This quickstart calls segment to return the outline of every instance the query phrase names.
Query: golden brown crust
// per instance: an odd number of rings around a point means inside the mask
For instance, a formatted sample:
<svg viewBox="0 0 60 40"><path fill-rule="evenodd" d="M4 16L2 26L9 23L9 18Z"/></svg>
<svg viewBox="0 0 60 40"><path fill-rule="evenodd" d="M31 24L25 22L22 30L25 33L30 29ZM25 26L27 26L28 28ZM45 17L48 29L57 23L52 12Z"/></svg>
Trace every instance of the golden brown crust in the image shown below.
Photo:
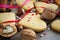
<svg viewBox="0 0 60 40"><path fill-rule="evenodd" d="M60 33L60 20L56 20L51 23L51 28L56 31Z"/></svg>
<svg viewBox="0 0 60 40"><path fill-rule="evenodd" d="M46 8L42 14L42 20L44 18L48 20L51 20L55 18L56 16L55 12L54 11L53 12L51 8L51 10L48 8Z"/></svg>
<svg viewBox="0 0 60 40"><path fill-rule="evenodd" d="M31 40L33 40L31 39L36 40L36 34L33 30L29 29L24 29L23 31L22 29L21 36L21 40L25 39L23 40L27 39Z"/></svg>

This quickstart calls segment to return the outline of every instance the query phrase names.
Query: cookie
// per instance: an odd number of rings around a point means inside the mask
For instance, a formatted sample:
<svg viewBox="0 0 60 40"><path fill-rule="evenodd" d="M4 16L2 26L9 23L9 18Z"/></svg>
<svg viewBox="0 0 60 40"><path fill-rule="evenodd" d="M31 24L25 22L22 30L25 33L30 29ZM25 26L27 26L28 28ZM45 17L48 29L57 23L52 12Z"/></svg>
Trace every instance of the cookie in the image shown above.
<svg viewBox="0 0 60 40"><path fill-rule="evenodd" d="M16 28L14 20L16 20L15 15L16 14L12 12L8 12L6 13L0 13L0 29L3 31L0 31L0 35L4 37L10 37L16 34L17 32L17 28Z"/></svg>
<svg viewBox="0 0 60 40"><path fill-rule="evenodd" d="M34 8L34 6L32 2L27 3L25 6L22 7L26 10L30 10L28 9Z"/></svg>
<svg viewBox="0 0 60 40"><path fill-rule="evenodd" d="M40 19L40 15L38 13L36 16L36 13L30 13L26 15L19 23L19 24L24 26L24 28L28 28L34 30L34 31L39 32L46 30L47 26L45 22L44 21Z"/></svg>
<svg viewBox="0 0 60 40"><path fill-rule="evenodd" d="M48 3L48 8L54 9L51 11L56 11L58 9L58 5L50 3L49 5Z"/></svg>
<svg viewBox="0 0 60 40"><path fill-rule="evenodd" d="M37 1L35 0L30 0L34 3Z"/></svg>
<svg viewBox="0 0 60 40"><path fill-rule="evenodd" d="M49 8L45 8L44 12L42 14L41 18L45 20L53 20L56 16L55 11L54 13L53 9L50 8L49 10Z"/></svg>
<svg viewBox="0 0 60 40"><path fill-rule="evenodd" d="M0 22L2 22L10 20L15 20L15 13L11 12L7 12L3 13L0 13Z"/></svg>
<svg viewBox="0 0 60 40"><path fill-rule="evenodd" d="M60 20L56 20L51 23L51 28L56 31L60 33Z"/></svg>
<svg viewBox="0 0 60 40"><path fill-rule="evenodd" d="M36 34L33 30L29 29L25 29L21 31L21 40L36 40Z"/></svg>
<svg viewBox="0 0 60 40"><path fill-rule="evenodd" d="M53 3L48 4L44 2L36 2L35 5L36 8L38 13L41 13L39 14L43 13L44 9L47 8L52 8L54 12L55 11L59 8L58 7L56 4L51 4Z"/></svg>
<svg viewBox="0 0 60 40"><path fill-rule="evenodd" d="M21 7L25 9L26 10L30 10L28 9L34 8L33 2L29 0L17 0L19 1L16 0L17 4L21 6L23 6Z"/></svg>
<svg viewBox="0 0 60 40"><path fill-rule="evenodd" d="M17 29L15 25L9 23L3 24L2 28L3 27L4 28L0 30L2 30L2 32L0 31L1 32L0 35L4 37L9 37L13 36L17 33Z"/></svg>
<svg viewBox="0 0 60 40"><path fill-rule="evenodd" d="M45 7L46 9L47 5L47 4L43 2L36 2L35 5L36 8L38 13L42 14L42 13L44 10Z"/></svg>
<svg viewBox="0 0 60 40"><path fill-rule="evenodd" d="M60 5L60 0L55 0L55 2L59 7Z"/></svg>

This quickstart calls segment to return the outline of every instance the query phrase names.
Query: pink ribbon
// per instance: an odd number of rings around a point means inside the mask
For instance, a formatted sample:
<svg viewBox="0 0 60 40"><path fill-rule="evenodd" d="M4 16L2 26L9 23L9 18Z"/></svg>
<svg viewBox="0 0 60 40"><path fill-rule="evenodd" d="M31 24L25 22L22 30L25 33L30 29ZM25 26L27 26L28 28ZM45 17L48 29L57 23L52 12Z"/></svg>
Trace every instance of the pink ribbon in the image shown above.
<svg viewBox="0 0 60 40"><path fill-rule="evenodd" d="M20 6L16 6L10 5L0 4L0 8L19 8ZM23 6L27 4L30 0L26 0L21 6L22 7Z"/></svg>
<svg viewBox="0 0 60 40"><path fill-rule="evenodd" d="M19 8L21 6L17 6L9 5L0 4L0 8Z"/></svg>

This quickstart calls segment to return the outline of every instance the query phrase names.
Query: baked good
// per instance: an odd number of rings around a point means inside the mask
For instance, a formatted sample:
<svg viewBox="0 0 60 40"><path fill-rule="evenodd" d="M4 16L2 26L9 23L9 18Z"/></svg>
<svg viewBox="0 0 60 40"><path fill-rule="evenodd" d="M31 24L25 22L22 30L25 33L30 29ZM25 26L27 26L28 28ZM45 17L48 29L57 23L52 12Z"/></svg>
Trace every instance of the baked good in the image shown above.
<svg viewBox="0 0 60 40"><path fill-rule="evenodd" d="M4 23L2 27L4 28L0 30L3 30L1 31L0 32L1 32L0 35L4 37L10 37L16 34L17 32L16 26L10 23L6 23L5 25Z"/></svg>
<svg viewBox="0 0 60 40"><path fill-rule="evenodd" d="M48 8L54 9L51 11L56 11L58 9L58 5L50 3L49 5L48 3Z"/></svg>
<svg viewBox="0 0 60 40"><path fill-rule="evenodd" d="M34 8L33 2L29 0L16 0L17 4L21 6L23 6L21 7L25 9L26 10L30 10L28 9Z"/></svg>
<svg viewBox="0 0 60 40"><path fill-rule="evenodd" d="M2 22L10 20L15 20L15 14L12 12L7 12L3 13L0 13L0 22ZM14 24L15 24L15 23L14 22Z"/></svg>
<svg viewBox="0 0 60 40"><path fill-rule="evenodd" d="M44 9L47 8L52 8L55 12L58 8L59 7L55 4L51 4L53 3L48 4L44 2L36 2L35 5L36 8L38 13L41 13L39 14L43 13Z"/></svg>
<svg viewBox="0 0 60 40"><path fill-rule="evenodd" d="M40 32L46 30L47 26L45 22L44 21L40 19L40 15L38 13L36 16L36 13L30 13L26 15L19 23L21 25L25 27L23 28L28 28L33 30L37 32Z"/></svg>
<svg viewBox="0 0 60 40"><path fill-rule="evenodd" d="M55 11L54 13L53 9L45 8L44 12L42 14L41 18L45 20L53 20L56 16Z"/></svg>
<svg viewBox="0 0 60 40"><path fill-rule="evenodd" d="M12 12L8 12L6 13L0 13L0 29L3 31L0 31L0 35L4 37L10 37L16 34L17 33L17 29L15 25L15 22L11 20L16 20L15 15L16 14Z"/></svg>
<svg viewBox="0 0 60 40"><path fill-rule="evenodd" d="M30 0L34 3L37 1L35 0Z"/></svg>
<svg viewBox="0 0 60 40"><path fill-rule="evenodd" d="M13 5L14 0L8 0L10 1L6 0L0 0L0 6L2 3L3 6L8 5ZM5 11L6 11L7 7L6 9L6 7L2 7L4 8L0 8L0 10ZM7 9L10 9L11 11L11 8L9 8ZM8 2L9 2L9 3L8 4Z"/></svg>
<svg viewBox="0 0 60 40"><path fill-rule="evenodd" d="M36 1L35 6L37 10L37 12L41 14L44 10L45 7L46 9L47 5L45 2L37 2Z"/></svg>
<svg viewBox="0 0 60 40"><path fill-rule="evenodd" d="M60 6L60 0L55 0L55 3Z"/></svg>
<svg viewBox="0 0 60 40"><path fill-rule="evenodd" d="M25 29L21 31L21 40L36 40L36 34L33 30L29 29Z"/></svg>
<svg viewBox="0 0 60 40"><path fill-rule="evenodd" d="M56 20L51 23L51 28L56 31L60 33L60 20Z"/></svg>

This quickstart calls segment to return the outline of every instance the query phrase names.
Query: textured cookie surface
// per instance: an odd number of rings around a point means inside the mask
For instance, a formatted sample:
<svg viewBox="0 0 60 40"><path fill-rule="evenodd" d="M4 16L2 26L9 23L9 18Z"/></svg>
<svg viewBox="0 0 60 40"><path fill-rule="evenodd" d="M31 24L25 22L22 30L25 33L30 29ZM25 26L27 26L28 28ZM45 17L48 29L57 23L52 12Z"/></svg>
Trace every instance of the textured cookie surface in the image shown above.
<svg viewBox="0 0 60 40"><path fill-rule="evenodd" d="M17 4L21 5L27 0L16 0Z"/></svg>
<svg viewBox="0 0 60 40"><path fill-rule="evenodd" d="M36 38L36 34L33 30L29 29L26 29L22 30L21 34L24 35L32 36L32 37Z"/></svg>
<svg viewBox="0 0 60 40"><path fill-rule="evenodd" d="M36 0L31 0L32 2L36 2Z"/></svg>
<svg viewBox="0 0 60 40"><path fill-rule="evenodd" d="M23 8L26 10L28 10L34 7L33 2L29 0L16 0L17 4L19 5L23 5Z"/></svg>
<svg viewBox="0 0 60 40"><path fill-rule="evenodd" d="M15 18L15 13L12 12L7 12L7 13L0 13L0 23L2 23L3 26L2 26L2 28L6 28L6 29L1 29L2 31L0 35L4 37L10 37L17 33L17 29L15 25L15 22L12 22L12 23L11 22L7 22L7 21L16 20L16 18ZM10 27L6 28L7 27L7 24ZM5 30L3 34L3 30ZM7 33L6 35L5 33ZM6 32L6 31L8 31ZM3 23L2 23L3 22ZM8 33L7 33L8 32ZM11 33L10 33L11 32Z"/></svg>
<svg viewBox="0 0 60 40"><path fill-rule="evenodd" d="M29 29L24 29L23 31L22 29L21 36L21 40L36 40L36 34L33 30Z"/></svg>
<svg viewBox="0 0 60 40"><path fill-rule="evenodd" d="M3 22L11 20L15 20L16 18L15 17L15 13L11 12L6 12L8 13L0 13L0 22Z"/></svg>
<svg viewBox="0 0 60 40"><path fill-rule="evenodd" d="M37 32L38 32L42 31L46 29L46 23L42 20L40 19L40 15L39 14L37 15L33 13L30 13L24 17L19 23L20 24L24 26L26 28L32 29L36 31Z"/></svg>
<svg viewBox="0 0 60 40"><path fill-rule="evenodd" d="M41 13L45 10L43 9L47 7L47 4L43 2L36 2L35 5L38 12Z"/></svg>
<svg viewBox="0 0 60 40"><path fill-rule="evenodd" d="M53 11L57 10L58 6L54 4L50 4L52 3L48 4L44 2L36 2L35 4L36 8L39 13L43 13L43 12L45 8L47 8L51 9L49 8L53 9Z"/></svg>
<svg viewBox="0 0 60 40"><path fill-rule="evenodd" d="M51 25L52 29L60 33L60 20L57 20L53 21Z"/></svg>
<svg viewBox="0 0 60 40"><path fill-rule="evenodd" d="M50 4L52 3L48 4L48 8L54 9L52 10L55 11L58 9L58 5L54 4Z"/></svg>

